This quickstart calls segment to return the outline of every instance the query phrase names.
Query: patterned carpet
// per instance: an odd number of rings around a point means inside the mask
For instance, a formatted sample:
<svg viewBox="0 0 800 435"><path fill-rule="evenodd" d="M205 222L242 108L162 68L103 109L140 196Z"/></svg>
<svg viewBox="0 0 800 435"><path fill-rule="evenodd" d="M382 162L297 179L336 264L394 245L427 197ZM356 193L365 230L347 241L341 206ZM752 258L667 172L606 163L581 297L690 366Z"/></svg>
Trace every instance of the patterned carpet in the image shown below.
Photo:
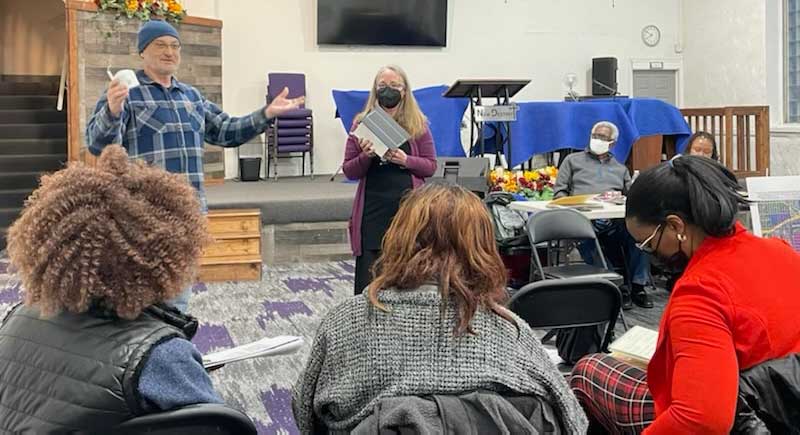
<svg viewBox="0 0 800 435"><path fill-rule="evenodd" d="M202 321L194 342L202 353L253 341L265 336L288 335L302 335L306 340L304 347L294 355L251 360L235 363L213 372L211 376L217 389L229 405L242 410L255 421L260 434L298 434L291 412L291 387L302 370L314 335L322 316L338 302L352 294L353 261L320 263L276 265L265 267L262 281L249 283L197 284L188 310ZM8 270L8 262L0 255L0 316L20 298L20 284ZM668 294L663 290L651 292L657 308L649 310L636 309L626 312L628 323L656 328ZM622 333L618 322L617 335Z"/></svg>
<svg viewBox="0 0 800 435"><path fill-rule="evenodd" d="M321 316L339 301L352 294L353 262L332 262L326 263L273 266L264 269L263 281L250 283L197 284L188 310L203 322L193 342L202 353L250 342L266 336L287 335L302 335L307 340L303 348L293 355L249 360L235 363L212 372L212 378L217 389L229 405L242 410L254 420L260 434L298 434L291 411L291 387L302 370ZM0 319L20 298L20 283L8 270L7 260L0 257Z"/></svg>

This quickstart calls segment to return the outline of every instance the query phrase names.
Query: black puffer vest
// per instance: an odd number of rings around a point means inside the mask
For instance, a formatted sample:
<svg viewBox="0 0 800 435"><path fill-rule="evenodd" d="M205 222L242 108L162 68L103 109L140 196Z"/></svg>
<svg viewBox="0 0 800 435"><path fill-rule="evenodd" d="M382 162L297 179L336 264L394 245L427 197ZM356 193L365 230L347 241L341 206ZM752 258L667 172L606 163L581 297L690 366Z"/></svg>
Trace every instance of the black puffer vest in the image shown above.
<svg viewBox="0 0 800 435"><path fill-rule="evenodd" d="M160 342L175 337L191 339L197 327L197 321L165 306L151 306L136 319L129 321L96 311L80 314L62 313L50 318L41 318L38 310L20 305L10 312L0 327L0 432L48 434L77 433L110 433L111 428L138 415L146 413L138 390L139 376L151 349Z"/></svg>

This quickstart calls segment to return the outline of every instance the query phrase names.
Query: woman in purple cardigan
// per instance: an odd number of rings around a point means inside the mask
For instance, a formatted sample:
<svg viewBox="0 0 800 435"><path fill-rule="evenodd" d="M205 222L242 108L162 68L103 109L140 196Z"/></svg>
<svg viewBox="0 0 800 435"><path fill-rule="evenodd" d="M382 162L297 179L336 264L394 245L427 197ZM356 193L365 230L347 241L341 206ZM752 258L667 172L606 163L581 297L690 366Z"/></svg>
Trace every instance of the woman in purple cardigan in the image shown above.
<svg viewBox="0 0 800 435"><path fill-rule="evenodd" d="M381 68L376 75L364 110L356 117L353 129L367 113L379 106L388 113L410 134L411 138L398 149L389 151L383 156L377 156L369 140L360 140L352 135L347 139L343 168L345 175L350 179L358 179L359 183L354 201L350 224L350 237L353 253L356 258L355 293L359 295L372 279L372 265L380 254L383 236L398 208L404 192L422 185L426 177L432 176L436 169L435 150L433 139L427 124L427 119L421 111L411 91L407 76L399 66L389 65Z"/></svg>

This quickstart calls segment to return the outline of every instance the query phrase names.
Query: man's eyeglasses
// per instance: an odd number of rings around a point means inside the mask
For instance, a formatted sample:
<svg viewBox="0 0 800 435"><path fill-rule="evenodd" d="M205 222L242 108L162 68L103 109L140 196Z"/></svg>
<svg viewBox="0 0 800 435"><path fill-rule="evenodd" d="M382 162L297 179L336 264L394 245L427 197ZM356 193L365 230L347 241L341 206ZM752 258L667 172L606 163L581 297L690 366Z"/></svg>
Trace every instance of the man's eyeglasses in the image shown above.
<svg viewBox="0 0 800 435"><path fill-rule="evenodd" d="M612 138L602 134L592 133L591 136L592 139L598 139L606 141L610 141L614 140Z"/></svg>
<svg viewBox="0 0 800 435"><path fill-rule="evenodd" d="M388 84L384 83L380 83L376 86L377 90L381 90L386 88L389 87L396 90L401 91L405 90L404 89L404 85L397 83L392 82Z"/></svg>
<svg viewBox="0 0 800 435"><path fill-rule="evenodd" d="M640 243L635 243L636 248L641 250L646 253L651 254L655 251L660 243L661 238L659 236L658 244L657 242L656 247L651 247L650 244L651 242L659 232L663 225L659 224L651 235L644 240Z"/></svg>
<svg viewBox="0 0 800 435"><path fill-rule="evenodd" d="M154 42L153 44L154 48L161 52L166 51L169 47L172 51L179 52L181 51L181 45L178 43L171 43L171 44L160 42Z"/></svg>

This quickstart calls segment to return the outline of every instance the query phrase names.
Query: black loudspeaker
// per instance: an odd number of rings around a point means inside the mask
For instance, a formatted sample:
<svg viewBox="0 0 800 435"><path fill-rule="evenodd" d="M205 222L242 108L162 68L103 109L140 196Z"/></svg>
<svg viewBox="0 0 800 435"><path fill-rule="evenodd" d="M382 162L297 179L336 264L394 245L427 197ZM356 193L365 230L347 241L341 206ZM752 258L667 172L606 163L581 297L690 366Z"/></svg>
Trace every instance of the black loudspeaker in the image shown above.
<svg viewBox="0 0 800 435"><path fill-rule="evenodd" d="M260 157L242 157L239 159L240 181L257 181L260 179L261 159Z"/></svg>
<svg viewBox="0 0 800 435"><path fill-rule="evenodd" d="M466 158L458 157L439 157L437 160L437 167L436 171L430 180L460 185L461 186L480 195L485 194L488 189L488 175L490 159L479 157Z"/></svg>
<svg viewBox="0 0 800 435"><path fill-rule="evenodd" d="M618 89L617 76L617 58L611 57L605 57L601 58L592 58L592 95L597 96L606 96L615 95Z"/></svg>

